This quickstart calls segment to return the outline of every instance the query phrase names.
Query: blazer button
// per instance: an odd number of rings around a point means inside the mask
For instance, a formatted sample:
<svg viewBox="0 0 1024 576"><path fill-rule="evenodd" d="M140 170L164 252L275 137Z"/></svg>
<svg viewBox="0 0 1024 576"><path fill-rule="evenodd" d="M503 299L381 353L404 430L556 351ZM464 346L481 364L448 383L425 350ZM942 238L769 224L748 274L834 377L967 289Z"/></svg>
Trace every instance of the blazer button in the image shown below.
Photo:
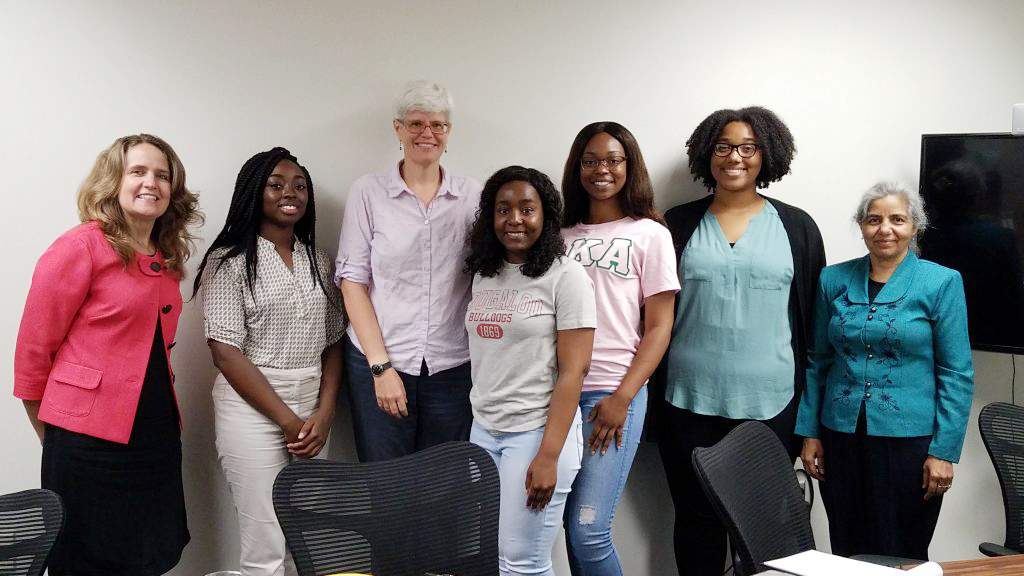
<svg viewBox="0 0 1024 576"><path fill-rule="evenodd" d="M870 354L870 352L867 356L868 359L872 359L873 358L873 354ZM166 313L166 310L165 311Z"/></svg>
<svg viewBox="0 0 1024 576"><path fill-rule="evenodd" d="M870 309L870 312L875 312L877 311L877 307L872 306Z"/></svg>
<svg viewBox="0 0 1024 576"><path fill-rule="evenodd" d="M155 272L159 272L161 269L161 265L157 262L153 262L150 264L150 268Z"/></svg>
<svg viewBox="0 0 1024 576"><path fill-rule="evenodd" d="M162 312L165 314L169 313L172 309L172 305L168 305L170 304L166 305L162 308Z"/></svg>
<svg viewBox="0 0 1024 576"><path fill-rule="evenodd" d="M867 317L867 321L868 319L869 321L873 319L873 316L869 314Z"/></svg>
<svg viewBox="0 0 1024 576"><path fill-rule="evenodd" d="M866 399L870 399L871 397L871 393L869 392L867 394L866 392L864 396Z"/></svg>
<svg viewBox="0 0 1024 576"><path fill-rule="evenodd" d="M866 385L866 387L871 387L872 385L872 383L871 382L867 382Z"/></svg>

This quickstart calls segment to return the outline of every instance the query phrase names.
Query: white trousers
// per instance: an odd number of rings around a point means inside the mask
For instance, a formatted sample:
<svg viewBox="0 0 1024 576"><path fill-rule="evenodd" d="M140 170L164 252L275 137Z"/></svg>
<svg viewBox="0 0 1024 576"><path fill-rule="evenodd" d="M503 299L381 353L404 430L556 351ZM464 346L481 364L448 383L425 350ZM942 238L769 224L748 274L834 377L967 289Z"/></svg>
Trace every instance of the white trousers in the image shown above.
<svg viewBox="0 0 1024 576"><path fill-rule="evenodd" d="M218 374L213 385L213 399L215 418L216 446L220 462L236 508L241 539L240 570L243 576L293 576L297 573L286 547L284 536L278 523L272 502L272 487L277 475L293 458L287 450L285 438L280 428L239 396L222 374ZM302 419L307 418L318 408L321 367L317 366L291 370L260 368L279 397ZM317 457L327 456L326 444Z"/></svg>

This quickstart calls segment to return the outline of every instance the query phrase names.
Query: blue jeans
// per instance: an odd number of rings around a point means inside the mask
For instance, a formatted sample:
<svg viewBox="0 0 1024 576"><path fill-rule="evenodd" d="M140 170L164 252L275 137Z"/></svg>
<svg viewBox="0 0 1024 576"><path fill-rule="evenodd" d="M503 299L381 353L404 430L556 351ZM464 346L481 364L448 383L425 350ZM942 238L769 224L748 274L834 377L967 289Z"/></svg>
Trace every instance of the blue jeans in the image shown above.
<svg viewBox="0 0 1024 576"><path fill-rule="evenodd" d="M404 384L407 400L408 416L397 418L389 415L380 409L377 403L374 380L365 357L346 336L345 347L346 388L350 402L356 448L359 460L364 462L394 459L447 441L468 440L473 418L469 398L471 375L469 363L433 374L413 375L397 372Z"/></svg>
<svg viewBox="0 0 1024 576"><path fill-rule="evenodd" d="M565 508L564 523L569 564L572 576L621 576L623 572L619 558L613 544L611 531L613 518L641 439L647 408L647 387L643 386L637 393L629 406L623 429L622 449L616 448L614 440L604 455L599 451L593 455L585 444L581 471L577 476ZM592 409L599 401L610 395L611 391L584 391L581 396L580 406L584 421L582 430L585 443L595 426L586 420Z"/></svg>
<svg viewBox="0 0 1024 576"><path fill-rule="evenodd" d="M542 511L533 511L526 506L526 473L540 446L545 428L515 433L492 434L474 421L469 440L487 450L497 465L500 481L499 541L499 575L504 576L523 576L527 575L554 576L551 553L567 496L579 469L583 449L580 417L578 411L558 459L556 488L547 506Z"/></svg>

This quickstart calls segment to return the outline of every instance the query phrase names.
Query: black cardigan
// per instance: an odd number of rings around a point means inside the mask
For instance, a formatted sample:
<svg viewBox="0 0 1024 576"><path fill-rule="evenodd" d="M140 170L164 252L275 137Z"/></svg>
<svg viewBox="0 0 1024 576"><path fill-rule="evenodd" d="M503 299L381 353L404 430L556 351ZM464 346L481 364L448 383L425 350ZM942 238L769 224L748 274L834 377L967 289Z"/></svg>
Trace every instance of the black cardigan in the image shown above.
<svg viewBox="0 0 1024 576"><path fill-rule="evenodd" d="M813 332L812 328L814 316L813 312L820 271L825 265L825 253L822 239L816 223L804 210L765 196L777 210L787 234L791 248L794 265L794 276L790 292L789 313L792 332L795 364L795 379L794 394L797 399L805 388L808 346ZM677 206L669 210L665 216L672 237L678 265L683 250L715 197L711 194L701 199ZM649 399L648 421L655 427L660 419L658 415L664 403L668 352L665 356L651 380ZM675 302L678 307L678 294Z"/></svg>

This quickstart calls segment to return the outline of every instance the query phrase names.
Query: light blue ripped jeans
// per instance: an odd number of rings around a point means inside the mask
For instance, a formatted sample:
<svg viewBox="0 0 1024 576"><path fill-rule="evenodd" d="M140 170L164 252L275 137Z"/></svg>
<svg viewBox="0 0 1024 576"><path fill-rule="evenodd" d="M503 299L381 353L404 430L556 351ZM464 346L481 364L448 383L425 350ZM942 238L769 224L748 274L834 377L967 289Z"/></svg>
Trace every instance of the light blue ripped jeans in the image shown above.
<svg viewBox="0 0 1024 576"><path fill-rule="evenodd" d="M469 440L488 451L498 468L500 480L499 543L499 576L554 576L551 553L568 493L579 470L583 450L580 413L577 411L557 463L557 479L555 491L547 506L542 511L534 511L526 507L526 473L540 446L545 427L523 432L492 434L474 420Z"/></svg>
<svg viewBox="0 0 1024 576"><path fill-rule="evenodd" d="M629 407L623 430L622 449L616 448L614 440L605 454L592 453L586 444L594 424L586 421L593 407L602 399L610 395L612 391L584 391L581 396L580 406L584 421L583 426L584 453L581 470L577 476L565 507L564 522L569 563L572 576L621 576L623 572L619 558L613 544L611 530L613 518L640 442L646 414L648 393L646 385L637 392Z"/></svg>

